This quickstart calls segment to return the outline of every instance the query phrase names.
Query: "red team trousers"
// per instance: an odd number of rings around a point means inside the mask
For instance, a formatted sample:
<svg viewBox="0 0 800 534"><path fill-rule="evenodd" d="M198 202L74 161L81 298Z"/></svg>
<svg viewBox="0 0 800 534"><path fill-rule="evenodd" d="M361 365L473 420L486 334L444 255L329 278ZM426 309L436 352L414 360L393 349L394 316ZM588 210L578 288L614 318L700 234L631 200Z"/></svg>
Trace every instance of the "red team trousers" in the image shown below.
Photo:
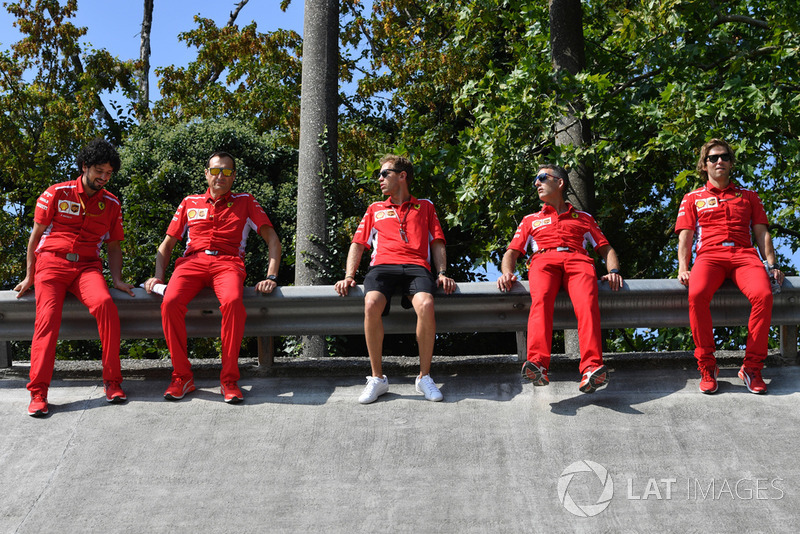
<svg viewBox="0 0 800 534"><path fill-rule="evenodd" d="M176 260L175 270L169 281L162 305L162 324L167 345L172 359L173 369L172 377L187 380L193 376L187 350L186 316L188 303L205 287L212 287L219 301L222 315L221 331L222 353L221 357L222 363L221 382L235 381L239 379L238 357L243 336L246 317L246 312L243 302L243 288L246 273L243 260L237 256L209 256L201 253Z"/></svg>
<svg viewBox="0 0 800 534"><path fill-rule="evenodd" d="M581 374L592 368L602 365L602 344L598 298L598 284L593 262L589 256L576 252L547 251L533 255L528 274L530 292L532 301L528 324L527 359L549 369L551 355L554 305L558 292L562 286L566 288L571 299L578 323L578 331L581 356L580 367Z"/></svg>
<svg viewBox="0 0 800 534"><path fill-rule="evenodd" d="M117 308L110 295L107 283L101 272L101 264L99 260L71 262L48 252L40 252L37 257L34 281L36 304L35 329L31 349L30 381L27 386L29 391L47 393L53 374L57 341L61 323L63 303L67 292L73 293L96 319L102 347L103 381L122 382L119 354L120 346L120 324Z"/></svg>
<svg viewBox="0 0 800 534"><path fill-rule="evenodd" d="M754 248L714 246L710 248L703 248L697 256L691 271L688 293L690 322L694 342L696 347L695 354L699 367L712 367L716 364L714 339L710 303L714 294L726 278L731 278L752 305L748 326L748 335L744 363L746 367L762 369L767 355L769 330L771 319L773 300L769 279L763 266Z"/></svg>

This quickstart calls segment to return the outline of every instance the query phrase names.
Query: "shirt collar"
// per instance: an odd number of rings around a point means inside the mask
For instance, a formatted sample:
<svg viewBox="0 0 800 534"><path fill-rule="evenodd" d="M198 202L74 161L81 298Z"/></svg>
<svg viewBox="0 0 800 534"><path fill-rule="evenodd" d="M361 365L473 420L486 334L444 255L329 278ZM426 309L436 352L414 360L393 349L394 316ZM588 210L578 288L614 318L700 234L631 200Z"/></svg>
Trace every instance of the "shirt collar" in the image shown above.
<svg viewBox="0 0 800 534"><path fill-rule="evenodd" d="M401 204L395 204L391 202L391 198L386 198L388 199L384 200L385 205L390 206L394 206L399 207L403 205ZM418 198L417 200L413 195L407 201L402 204L404 204L409 203L414 204L418 202Z"/></svg>
<svg viewBox="0 0 800 534"><path fill-rule="evenodd" d="M552 214L558 215L555 208L552 205L546 204L542 207L541 213L545 215L554 215ZM568 202L566 203L567 209L562 215L567 215L574 211L574 207Z"/></svg>
<svg viewBox="0 0 800 534"><path fill-rule="evenodd" d="M219 201L229 201L233 191L229 191L215 200L211 195L210 188L208 188L204 196L205 203L211 202L213 203Z"/></svg>
<svg viewBox="0 0 800 534"><path fill-rule="evenodd" d="M707 190L712 193L717 194L725 192L729 190L733 190L738 189L738 185L732 180L729 180L729 184L724 188L720 189L716 187L709 181L707 182L706 187Z"/></svg>

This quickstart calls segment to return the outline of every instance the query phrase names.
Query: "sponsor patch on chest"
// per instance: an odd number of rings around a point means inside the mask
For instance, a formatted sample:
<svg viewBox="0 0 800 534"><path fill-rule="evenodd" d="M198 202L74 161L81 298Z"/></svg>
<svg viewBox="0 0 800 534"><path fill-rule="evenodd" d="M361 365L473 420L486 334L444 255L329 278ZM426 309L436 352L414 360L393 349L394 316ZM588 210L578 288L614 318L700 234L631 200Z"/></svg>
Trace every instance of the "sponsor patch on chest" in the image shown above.
<svg viewBox="0 0 800 534"><path fill-rule="evenodd" d="M201 220L208 218L208 209L206 208L202 209L192 208L187 211L187 217L188 221Z"/></svg>
<svg viewBox="0 0 800 534"><path fill-rule="evenodd" d="M547 217L547 218L535 220L532 224L533 229L536 229L542 226L544 226L552 224L552 219L551 217Z"/></svg>
<svg viewBox="0 0 800 534"><path fill-rule="evenodd" d="M74 202L66 200L59 200L58 203L58 212L71 215L79 215L81 208L79 203Z"/></svg>
<svg viewBox="0 0 800 534"><path fill-rule="evenodd" d="M379 221L388 218L398 218L397 211L391 208L390 209L386 209L375 212L374 219L375 221Z"/></svg>
<svg viewBox="0 0 800 534"><path fill-rule="evenodd" d="M696 209L701 210L705 209L714 208L718 206L718 200L714 197L709 197L711 198L699 199L695 200L695 205Z"/></svg>

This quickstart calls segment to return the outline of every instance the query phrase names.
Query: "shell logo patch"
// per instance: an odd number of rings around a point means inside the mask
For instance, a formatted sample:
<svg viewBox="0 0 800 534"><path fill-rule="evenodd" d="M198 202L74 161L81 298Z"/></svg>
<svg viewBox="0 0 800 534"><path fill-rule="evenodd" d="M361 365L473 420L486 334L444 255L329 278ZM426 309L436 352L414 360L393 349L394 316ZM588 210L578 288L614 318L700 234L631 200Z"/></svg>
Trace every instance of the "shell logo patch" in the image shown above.
<svg viewBox="0 0 800 534"><path fill-rule="evenodd" d="M714 197L704 199L699 199L695 201L695 205L698 210L713 208L718 206L718 200Z"/></svg>
<svg viewBox="0 0 800 534"><path fill-rule="evenodd" d="M206 219L208 214L208 209L190 209L187 213L187 219L190 221L195 220Z"/></svg>
<svg viewBox="0 0 800 534"><path fill-rule="evenodd" d="M66 200L61 200L58 204L58 212L61 213L72 214L76 214L80 212L80 203L73 202Z"/></svg>
<svg viewBox="0 0 800 534"><path fill-rule="evenodd" d="M548 225L552 223L552 219L549 217L547 218L533 221L533 225L532 225L534 229L539 227L541 226Z"/></svg>

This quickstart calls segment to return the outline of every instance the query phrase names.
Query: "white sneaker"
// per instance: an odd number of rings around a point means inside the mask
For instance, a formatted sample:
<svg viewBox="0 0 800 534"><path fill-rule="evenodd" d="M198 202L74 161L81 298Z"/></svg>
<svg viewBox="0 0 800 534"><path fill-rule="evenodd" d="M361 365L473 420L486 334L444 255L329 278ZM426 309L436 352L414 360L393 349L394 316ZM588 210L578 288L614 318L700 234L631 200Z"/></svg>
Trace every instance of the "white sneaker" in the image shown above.
<svg viewBox="0 0 800 534"><path fill-rule="evenodd" d="M437 402L443 400L443 396L442 394L432 379L428 374L422 377L417 377L415 381L416 391L423 394L427 400Z"/></svg>
<svg viewBox="0 0 800 534"><path fill-rule="evenodd" d="M366 376L367 383L365 388L358 400L362 404L368 404L376 401L378 397L388 392L389 387L388 378L384 374L382 378L371 376Z"/></svg>

